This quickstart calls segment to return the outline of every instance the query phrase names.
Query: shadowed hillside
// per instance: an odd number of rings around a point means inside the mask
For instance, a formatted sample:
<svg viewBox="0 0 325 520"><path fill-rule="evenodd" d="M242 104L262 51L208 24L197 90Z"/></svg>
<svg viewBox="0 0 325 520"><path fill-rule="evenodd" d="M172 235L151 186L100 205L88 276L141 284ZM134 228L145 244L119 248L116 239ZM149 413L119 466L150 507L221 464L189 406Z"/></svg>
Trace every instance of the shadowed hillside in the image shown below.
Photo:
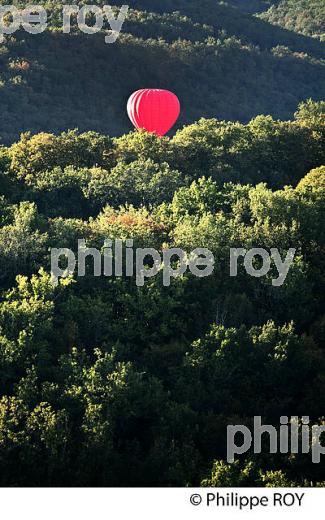
<svg viewBox="0 0 325 520"><path fill-rule="evenodd" d="M81 130L94 130L115 135L125 132L131 127L124 111L127 98L136 89L151 86L171 89L180 97L183 109L179 125L193 122L202 116L222 119L246 121L258 114L271 114L275 117L285 119L291 117L298 103L307 98L324 99L325 69L321 57L324 44L313 39L293 33L241 12L235 7L217 4L211 0L200 2L175 0L155 3L154 12L151 2L143 0L131 2L132 7L118 41L112 45L105 45L102 34L88 36L75 29L71 35L63 35L60 29L60 3L43 2L51 16L50 28L44 34L32 36L22 31L9 38L0 48L0 103L1 109L0 134L4 142L11 142L23 131L58 131L77 127Z"/></svg>

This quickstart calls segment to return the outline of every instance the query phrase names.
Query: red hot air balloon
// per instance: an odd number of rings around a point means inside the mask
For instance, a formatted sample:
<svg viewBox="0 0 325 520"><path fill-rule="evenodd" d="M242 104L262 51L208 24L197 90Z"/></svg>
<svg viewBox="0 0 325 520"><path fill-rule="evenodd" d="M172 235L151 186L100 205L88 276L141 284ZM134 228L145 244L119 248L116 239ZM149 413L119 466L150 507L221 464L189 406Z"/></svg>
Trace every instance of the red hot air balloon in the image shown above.
<svg viewBox="0 0 325 520"><path fill-rule="evenodd" d="M159 137L164 135L175 125L180 113L180 103L176 95L168 90L154 89L142 89L133 93L129 99L127 107L128 115L134 126L138 129L144 129L149 132L156 133Z"/></svg>

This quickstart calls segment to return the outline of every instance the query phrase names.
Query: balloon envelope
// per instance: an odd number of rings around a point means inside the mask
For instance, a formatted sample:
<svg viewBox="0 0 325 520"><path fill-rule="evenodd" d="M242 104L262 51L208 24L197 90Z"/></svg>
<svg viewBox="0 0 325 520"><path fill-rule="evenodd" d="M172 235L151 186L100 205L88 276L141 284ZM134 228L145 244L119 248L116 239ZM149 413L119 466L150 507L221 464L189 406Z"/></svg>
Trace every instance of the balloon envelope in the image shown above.
<svg viewBox="0 0 325 520"><path fill-rule="evenodd" d="M130 119L136 128L143 129L161 136L165 135L173 126L176 122L180 113L180 103L176 95L168 90L154 89L142 89L133 93L129 99L127 107L128 114Z"/></svg>

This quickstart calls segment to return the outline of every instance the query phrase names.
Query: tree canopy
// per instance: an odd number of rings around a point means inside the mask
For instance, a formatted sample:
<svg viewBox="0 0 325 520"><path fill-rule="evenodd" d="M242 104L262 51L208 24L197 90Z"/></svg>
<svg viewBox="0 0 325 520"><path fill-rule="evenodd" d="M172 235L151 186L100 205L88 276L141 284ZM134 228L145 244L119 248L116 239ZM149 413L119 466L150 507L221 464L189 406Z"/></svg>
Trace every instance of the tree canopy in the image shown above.
<svg viewBox="0 0 325 520"><path fill-rule="evenodd" d="M263 416L264 423L278 425L281 415L309 415L313 425L321 422L324 415L325 309L324 103L309 101L296 108L295 119L285 122L261 115L246 123L204 118L179 130L171 139L136 131L114 138L94 132L24 133L14 144L0 148L0 434L0 484L4 486L259 486L324 485L324 462L313 465L309 455L245 454L233 464L226 463L226 428L228 424L250 425L253 415ZM209 247L218 261L212 277L199 279L188 273L164 287L160 276L149 279L143 287L137 287L134 279L94 277L89 265L85 277L72 276L53 286L50 276L50 249L56 247L76 250L80 237L91 247L103 248L104 239L133 239L138 247L180 247L189 252L197 247ZM229 277L229 247L249 248L257 244L267 250L276 246L283 255L293 246L297 251L285 283L280 288L272 286L272 273L263 278L248 277L241 267L236 278Z"/></svg>

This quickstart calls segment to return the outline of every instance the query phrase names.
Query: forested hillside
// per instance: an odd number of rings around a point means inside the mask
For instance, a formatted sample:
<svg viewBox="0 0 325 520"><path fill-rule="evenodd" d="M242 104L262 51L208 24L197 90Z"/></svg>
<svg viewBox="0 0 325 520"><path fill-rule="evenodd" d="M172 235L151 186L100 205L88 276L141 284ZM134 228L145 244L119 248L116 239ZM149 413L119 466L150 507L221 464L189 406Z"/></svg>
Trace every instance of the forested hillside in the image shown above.
<svg viewBox="0 0 325 520"><path fill-rule="evenodd" d="M182 112L179 127L205 117L246 122L258 114L272 114L275 118L290 119L299 102L308 98L323 99L325 92L324 44L311 38L296 34L240 11L237 6L217 4L214 0L193 1L178 0L159 2L143 0L129 2L131 9L120 37L114 45L104 44L103 35L85 35L75 29L70 36L60 31L60 9L63 3L43 0L41 4L46 6L51 16L48 32L38 35L29 35L22 31L10 37L0 47L0 135L4 143L9 143L18 138L21 131L50 131L57 132L77 127L82 131L93 130L117 136L131 128L125 112L126 101L133 91L145 86L172 89L181 100ZM12 2L20 7L27 2ZM96 1L97 5L104 5L104 1Z"/></svg>
<svg viewBox="0 0 325 520"><path fill-rule="evenodd" d="M242 11L250 14L254 14L259 13L265 11L274 5L278 4L280 0L225 0L221 0L217 3L223 4L240 9Z"/></svg>
<svg viewBox="0 0 325 520"><path fill-rule="evenodd" d="M261 453L242 453L233 464L227 463L227 425L253 426L254 415L279 429L280 416L309 416L311 425L324 425L325 393L325 81L324 44L316 36L322 15L321 3L307 2L313 8L300 20L291 2L262 0L210 0L130 0L131 9L116 44L105 45L104 34L84 35L73 21L71 34L62 34L61 1L39 0L48 9L51 24L43 34L31 36L20 30L0 44L0 418L0 486L325 486L325 458L315 465L309 453L273 454L263 439ZM98 275L90 257L84 274L55 279L50 254L57 248L76 256L80 238L90 248L107 254L107 240L133 241L134 248L155 248L159 255L172 248L181 248L189 254L197 248L209 248L215 259L214 273L207 277L194 276L189 270L164 286L162 270L139 286L135 275ZM168 138L132 129L126 114L126 102L132 92L145 86L172 90L181 101L181 119ZM257 246L271 259L266 276L248 276L244 261L238 262L236 275L230 274L230 247L249 251ZM283 260L291 249L295 251L283 285L273 285L278 266L269 254L276 249ZM253 270L259 271L260 260L257 254L252 261ZM22 8L30 2L18 0L12 3ZM146 256L144 270L154 267ZM112 246L110 259L119 255ZM280 17L288 4L287 17Z"/></svg>
<svg viewBox="0 0 325 520"><path fill-rule="evenodd" d="M302 34L319 38L323 41L325 41L325 5L324 0L283 0L278 3L271 6L269 10L265 13L263 13L262 18L270 23L279 25L291 31L295 31Z"/></svg>
<svg viewBox="0 0 325 520"><path fill-rule="evenodd" d="M5 486L256 486L324 485L324 460L313 465L310 454L269 455L266 442L261 454L246 454L232 464L226 464L226 429L229 424L252 426L252 416L262 416L264 424L279 426L279 416L308 415L312 424L320 424L324 418L325 360L325 190L325 102L301 104L293 122L281 122L262 115L245 124L203 119L178 131L172 139L137 131L113 139L95 132L25 135L10 147L1 148L0 286L0 485ZM136 247L180 247L189 252L198 247L209 247L216 257L216 271L209 278L197 278L189 273L172 280L170 287L164 287L160 274L137 288L134 278L94 277L92 262L87 264L86 276L64 279L56 286L51 282L50 249L67 247L76 252L79 238L84 238L88 246L102 250L105 239L133 239ZM297 251L285 283L280 288L272 285L275 265L265 278L248 277L241 265L237 278L229 277L229 247L251 248L255 244L268 250L276 246L284 257L290 247Z"/></svg>

